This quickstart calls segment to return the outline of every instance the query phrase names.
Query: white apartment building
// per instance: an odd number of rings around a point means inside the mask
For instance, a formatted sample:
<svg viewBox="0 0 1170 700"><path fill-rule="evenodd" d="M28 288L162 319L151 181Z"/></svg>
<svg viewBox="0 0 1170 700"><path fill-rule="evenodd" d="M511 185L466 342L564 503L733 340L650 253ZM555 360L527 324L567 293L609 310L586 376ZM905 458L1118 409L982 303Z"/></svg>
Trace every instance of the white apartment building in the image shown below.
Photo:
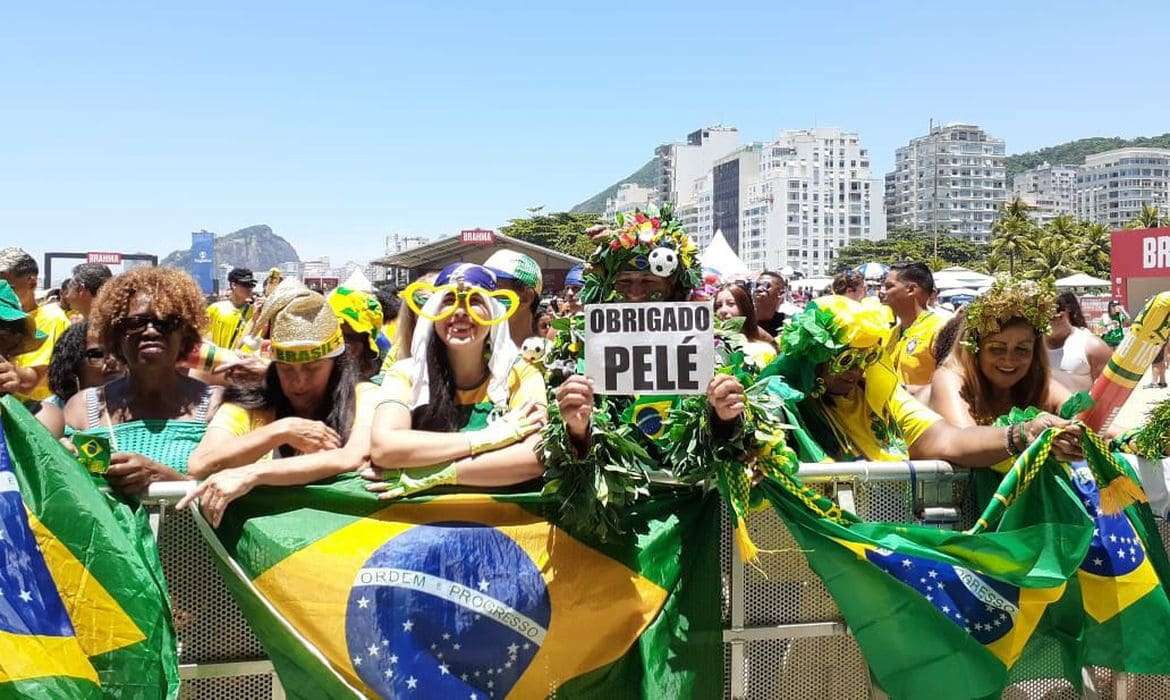
<svg viewBox="0 0 1170 700"><path fill-rule="evenodd" d="M660 160L657 197L659 202L673 201L676 206L691 204L690 198L695 180L709 174L716 160L735 150L739 144L739 134L736 128L716 125L703 128L688 134L686 142L660 145L654 152Z"/></svg>
<svg viewBox="0 0 1170 700"><path fill-rule="evenodd" d="M657 203L658 190L654 188L643 187L634 183L622 183L618 188L614 197L607 198L605 214L605 220L613 220L618 212L628 214L638 210L645 210L649 205Z"/></svg>
<svg viewBox="0 0 1170 700"><path fill-rule="evenodd" d="M1059 215L1072 215L1076 213L1077 202L1076 187L1081 168L1074 165L1052 165L1046 162L1039 166L1017 174L1013 180L1011 192L1011 197L1019 197L1032 208L1031 217L1042 225Z"/></svg>
<svg viewBox="0 0 1170 700"><path fill-rule="evenodd" d="M999 207L1006 199L1005 174L1005 146L1003 140L992 137L978 126L969 124L948 124L931 128L927 135L913 139L904 147L896 150L895 170L886 175L884 199L888 226L892 228L903 227L926 231L936 231L972 241L987 242Z"/></svg>
<svg viewBox="0 0 1170 700"><path fill-rule="evenodd" d="M777 269L789 266L809 276L820 276L832 271L837 249L859 240L885 238L885 225L878 193L880 185L871 176L869 156L857 133L834 128L782 131L777 140L762 147L757 180L751 184L743 210L743 222L739 250L741 257L752 270Z"/></svg>
<svg viewBox="0 0 1170 700"><path fill-rule="evenodd" d="M692 184L691 193L684 204L676 208L676 217L685 230L694 240L700 249L705 248L714 236L712 204L713 200L712 179L711 172L707 174L695 180Z"/></svg>
<svg viewBox="0 0 1170 700"><path fill-rule="evenodd" d="M1136 148L1118 149L1088 156L1077 181L1077 213L1080 218L1115 229L1120 228L1139 214L1144 203L1155 206L1164 212L1170 207L1170 149Z"/></svg>

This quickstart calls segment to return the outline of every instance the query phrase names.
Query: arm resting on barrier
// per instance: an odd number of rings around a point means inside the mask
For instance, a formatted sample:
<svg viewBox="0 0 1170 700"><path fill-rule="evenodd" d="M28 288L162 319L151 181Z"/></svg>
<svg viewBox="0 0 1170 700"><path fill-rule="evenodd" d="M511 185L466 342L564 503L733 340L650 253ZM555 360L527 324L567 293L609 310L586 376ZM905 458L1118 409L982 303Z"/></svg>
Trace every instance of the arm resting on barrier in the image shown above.
<svg viewBox="0 0 1170 700"><path fill-rule="evenodd" d="M404 404L388 402L379 406L375 414L370 454L372 463L378 466L404 468L424 467L451 462L470 456L470 444L466 438L456 434L411 429L411 413Z"/></svg>
<svg viewBox="0 0 1170 700"><path fill-rule="evenodd" d="M491 487L517 484L540 477L544 470L538 455L540 440L540 434L533 434L522 441L506 447L456 462L457 485Z"/></svg>
<svg viewBox="0 0 1170 700"><path fill-rule="evenodd" d="M237 435L228 430L210 425L199 445L189 458L188 465L188 473L197 478L203 478L219 470L243 466L254 462L286 443L285 434L285 423L278 420L241 435Z"/></svg>

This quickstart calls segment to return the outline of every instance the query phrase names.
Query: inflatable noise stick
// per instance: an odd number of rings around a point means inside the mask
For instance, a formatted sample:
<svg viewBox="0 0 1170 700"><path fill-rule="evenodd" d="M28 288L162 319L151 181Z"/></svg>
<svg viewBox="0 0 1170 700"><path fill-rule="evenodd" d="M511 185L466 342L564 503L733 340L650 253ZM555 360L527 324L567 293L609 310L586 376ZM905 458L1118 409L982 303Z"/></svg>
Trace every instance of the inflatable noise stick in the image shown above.
<svg viewBox="0 0 1170 700"><path fill-rule="evenodd" d="M208 372L215 372L227 365L239 362L241 355L233 350L217 346L207 341L203 341L195 347L187 357L181 358L178 364L183 367Z"/></svg>
<svg viewBox="0 0 1170 700"><path fill-rule="evenodd" d="M1163 292L1150 299L1135 320L1121 344L1114 352L1103 372L1094 383L1090 392L1094 402L1093 406L1078 417L1086 426L1099 433L1106 429L1114 420L1125 402L1152 362L1158 351L1170 337L1170 292Z"/></svg>

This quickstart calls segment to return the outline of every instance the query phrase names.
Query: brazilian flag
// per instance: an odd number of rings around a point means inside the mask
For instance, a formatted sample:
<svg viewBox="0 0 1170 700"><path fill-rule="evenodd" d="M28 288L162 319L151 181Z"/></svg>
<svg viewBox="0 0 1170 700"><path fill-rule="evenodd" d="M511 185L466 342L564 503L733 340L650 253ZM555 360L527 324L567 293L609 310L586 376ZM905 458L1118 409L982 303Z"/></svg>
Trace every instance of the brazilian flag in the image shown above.
<svg viewBox="0 0 1170 700"><path fill-rule="evenodd" d="M939 698L998 698L1009 681L1009 671L1024 651L1049 606L1062 598L1089 548L1094 529L1076 497L1059 476L1047 471L1032 481L1028 490L1041 492L1047 508L1042 516L994 533L970 534L915 525L862 522L795 479L784 475L763 480L759 488L777 510L833 598L861 648L875 682L889 697L931 700Z"/></svg>
<svg viewBox="0 0 1170 700"><path fill-rule="evenodd" d="M1053 675L1053 660L1059 660L1058 670L1076 689L1082 685L1081 667L1099 666L1118 671L1142 674L1170 674L1170 603L1164 583L1170 579L1170 567L1150 509L1146 503L1137 503L1116 514L1106 514L1101 506L1100 490L1091 470L1083 462L1066 469L1066 480L1094 524L1090 546L1063 596L1046 612L1033 643L1012 673L1012 682ZM1042 507L1033 496L1029 507ZM1098 460L1099 455L1086 451L1086 456Z"/></svg>
<svg viewBox="0 0 1170 700"><path fill-rule="evenodd" d="M112 509L110 498L96 489L84 468L11 396L0 400L0 682L0 697L76 698L99 697L155 699L177 697L179 685L176 645L162 574L142 552L154 543L139 542L138 529L126 527Z"/></svg>
<svg viewBox="0 0 1170 700"><path fill-rule="evenodd" d="M670 411L678 404L679 400L677 396L648 396L638 398L627 408L622 417L625 422L635 425L642 433L652 440L656 441L666 435L669 422Z"/></svg>
<svg viewBox="0 0 1170 700"><path fill-rule="evenodd" d="M716 697L722 692L722 653L719 611L718 498L695 490L671 491L647 501L631 514L629 540L602 544L563 530L546 517L556 510L535 494L450 494L381 502L364 490L362 480L345 476L336 482L293 489L259 489L231 505L217 532L197 517L238 603L270 655L288 695L295 698L400 697L445 697L483 700L541 697Z"/></svg>

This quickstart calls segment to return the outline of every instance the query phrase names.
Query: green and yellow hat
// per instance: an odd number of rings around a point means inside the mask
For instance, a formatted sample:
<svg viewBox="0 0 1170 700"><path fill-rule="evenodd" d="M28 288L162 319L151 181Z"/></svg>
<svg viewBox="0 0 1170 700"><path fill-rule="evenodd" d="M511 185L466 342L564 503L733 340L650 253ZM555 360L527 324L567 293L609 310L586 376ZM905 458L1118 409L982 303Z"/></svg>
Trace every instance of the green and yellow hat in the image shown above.
<svg viewBox="0 0 1170 700"><path fill-rule="evenodd" d="M374 295L358 290L342 287L337 287L329 293L328 302L336 317L352 331L356 333L365 333L371 350L378 354L377 337L382 327L384 318L381 306Z"/></svg>
<svg viewBox="0 0 1170 700"><path fill-rule="evenodd" d="M782 374L793 387L807 394L815 389L819 365L829 363L835 373L858 367L866 372L880 361L892 330L881 307L859 303L844 296L832 295L812 300L783 329L780 343L781 351L776 361Z"/></svg>
<svg viewBox="0 0 1170 700"><path fill-rule="evenodd" d="M26 338L14 354L19 355L35 350L46 340L47 336L36 328L35 321L31 316L24 311L19 298L7 280L0 280L0 321L17 322L24 322Z"/></svg>

